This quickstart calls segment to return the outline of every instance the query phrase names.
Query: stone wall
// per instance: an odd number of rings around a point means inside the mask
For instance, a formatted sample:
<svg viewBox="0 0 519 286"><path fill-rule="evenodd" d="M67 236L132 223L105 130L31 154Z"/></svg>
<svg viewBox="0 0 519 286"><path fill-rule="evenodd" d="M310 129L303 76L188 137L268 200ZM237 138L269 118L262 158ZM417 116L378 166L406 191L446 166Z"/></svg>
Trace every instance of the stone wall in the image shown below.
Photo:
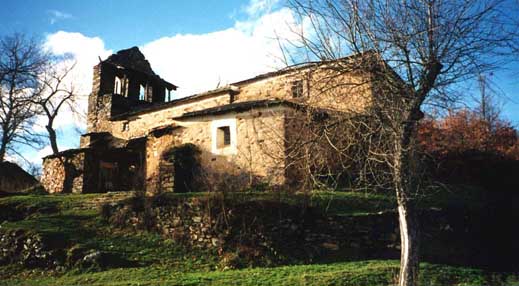
<svg viewBox="0 0 519 286"><path fill-rule="evenodd" d="M370 106L370 102L372 94L372 88L369 75L361 73L355 73L353 72L341 74L334 70L325 67L317 68L313 67L258 80L253 80L239 85L240 91L234 99L239 102L263 99L284 99L310 105L315 107L336 110L351 112L361 112ZM302 96L294 98L292 92L292 86L294 82L300 80L303 82L303 89Z"/></svg>
<svg viewBox="0 0 519 286"><path fill-rule="evenodd" d="M345 114L329 112L325 114L317 113L312 110L304 111L288 110L285 116L285 157L287 185L292 189L296 190L320 187L319 184L323 184L328 188L351 188L358 182L360 170L358 163L359 158L363 153L363 132L357 129L364 123L362 116L346 120Z"/></svg>
<svg viewBox="0 0 519 286"><path fill-rule="evenodd" d="M237 102L266 99L285 99L312 105L317 107L348 111L362 111L368 106L371 94L371 85L365 80L369 77L364 74L357 74L351 73L338 76L329 70L312 68L296 71L245 83L239 85L239 91L235 96L226 90L203 98L178 103L169 107L130 116L124 119L110 121L112 105L112 98L109 94L103 95L99 81L99 68L94 68L94 74L93 93L89 102L88 132L111 132L115 137L128 139L146 136L149 131L155 127L176 123L173 119L185 113ZM304 80L303 96L299 98L292 98L292 83L296 80Z"/></svg>
<svg viewBox="0 0 519 286"><path fill-rule="evenodd" d="M52 249L49 245L49 239L44 239L41 235L21 230L13 230L11 231L0 231L0 266L15 263L27 268L55 268L62 265L64 259L60 257L62 253L57 249Z"/></svg>
<svg viewBox="0 0 519 286"><path fill-rule="evenodd" d="M244 201L214 197L184 198L158 197L151 203L146 216L141 212L133 210L129 205L112 206L109 220L123 227L140 227L147 225L168 239L192 246L217 249L226 265L233 268L232 261L225 261L231 255L249 259L250 266L262 264L266 258L277 264L292 263L296 261L310 262L324 258L328 261L362 260L371 259L398 259L400 252L400 242L397 213L393 211L354 216L329 216L318 210L271 200ZM492 222L481 218L483 213L469 213L459 210L425 210L419 214L421 225L421 255L424 262L481 267L490 267L499 260L501 253L495 251L500 249L499 241L503 238L481 234L482 229L488 229ZM512 253L517 253L517 249L511 249Z"/></svg>
<svg viewBox="0 0 519 286"><path fill-rule="evenodd" d="M284 140L286 107L280 107L272 109L260 108L249 111L218 116L207 116L192 118L178 123L183 126L165 126L151 131L147 137L146 148L146 184L148 193L156 193L161 191L171 191L174 183L170 182L171 178L166 178L162 175L174 173L173 168L166 157L168 150L176 146L189 143L195 145L200 151L199 160L201 167L200 181L204 182L203 187L213 190L224 184L230 188L241 188L259 183L267 183L273 185L283 185L285 181L285 144ZM230 120L236 123L236 149L223 154L215 153L213 149L212 122L219 120Z"/></svg>
<svg viewBox="0 0 519 286"><path fill-rule="evenodd" d="M212 96L208 98L192 102L188 102L169 107L169 108L153 111L128 117L128 119L112 121L109 123L112 125L111 130L112 134L116 137L127 139L145 136L154 128L159 126L176 125L176 123L172 118L180 116L186 112L195 111L230 103L230 94L226 93ZM127 124L127 129L122 128Z"/></svg>
<svg viewBox="0 0 519 286"><path fill-rule="evenodd" d="M143 106L127 106L122 109L131 111L127 115L113 116L124 111L117 108L122 100L130 100L113 94L113 79L117 70L105 63L101 63L94 68L93 91L89 99L88 132L109 132L113 137L128 140L139 138L148 138L145 167L146 171L145 181L150 190L160 189L160 184L171 180L158 175L172 172L171 166L161 155L166 149L178 144L191 143L202 149L201 162L205 175L209 181L219 178L222 182L228 179L243 187L262 182L274 185L297 184L302 178L301 167L296 168L290 160L291 152L287 135L296 134L300 131L300 125L288 123L287 107L264 108L238 113L230 112L226 115L198 117L182 120L173 119L185 113L233 103L266 99L283 99L311 105L316 107L344 111L361 112L369 106L372 93L368 75L358 72L339 74L328 66L311 66L286 72L274 73L270 76L236 83L238 87L218 89L170 104ZM236 121L236 145L235 150L217 153L213 150L212 125L215 121L227 119ZM294 81L303 81L300 97L293 98ZM158 136L154 134L156 128L175 128L170 134ZM81 147L88 147L88 136L84 136L81 142ZM166 188L172 189L171 181ZM151 108L140 111L142 107Z"/></svg>
<svg viewBox="0 0 519 286"><path fill-rule="evenodd" d="M163 129L152 131L147 138L146 147L146 183L145 181L146 188L146 192L151 194L155 193L168 192L174 191L174 164L168 156L168 150L177 145L178 145L178 139L173 134L173 127L164 127Z"/></svg>
<svg viewBox="0 0 519 286"><path fill-rule="evenodd" d="M72 193L95 192L96 163L92 160L94 155L88 150L84 149L77 149L60 153L58 156L51 155L43 159L43 172L40 180L42 185L50 193Z"/></svg>
<svg viewBox="0 0 519 286"><path fill-rule="evenodd" d="M186 127L177 130L176 135L180 143L192 143L201 149L200 161L204 172L210 181L218 180L223 183L226 179L229 188L246 186L260 182L264 182L275 185L284 185L284 137L284 108L270 109L259 108L251 111L215 116L207 116L186 120L181 123ZM236 123L236 149L220 154L213 152L211 123L217 120L230 120ZM237 184L232 186L229 184Z"/></svg>
<svg viewBox="0 0 519 286"><path fill-rule="evenodd" d="M82 169L84 154L81 153L71 158L61 157L45 158L43 162L43 172L41 178L41 182L45 189L50 193L56 193L67 192L66 188L67 172L71 173L70 169L65 167L64 161L68 160L77 163L77 167ZM70 192L77 193L81 193L82 187L83 174L81 173L72 180L76 182L71 185L78 187L80 188L75 189L72 186L72 190L67 190Z"/></svg>

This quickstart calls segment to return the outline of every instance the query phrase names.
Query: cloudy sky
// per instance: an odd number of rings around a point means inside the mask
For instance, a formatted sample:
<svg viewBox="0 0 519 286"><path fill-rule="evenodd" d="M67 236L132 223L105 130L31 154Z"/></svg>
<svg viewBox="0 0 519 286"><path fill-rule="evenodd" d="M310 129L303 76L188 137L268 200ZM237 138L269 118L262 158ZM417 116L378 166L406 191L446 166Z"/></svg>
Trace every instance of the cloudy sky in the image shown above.
<svg viewBox="0 0 519 286"><path fill-rule="evenodd" d="M290 29L296 25L293 13L278 0L186 1L92 1L32 1L3 0L0 12L0 36L20 32L40 38L48 49L58 55L72 55L77 62L73 77L85 95L91 92L92 68L98 61L121 49L138 46L150 62L154 70L165 79L179 86L175 96L180 97L215 88L219 84L225 84L283 67L277 38L289 38L294 36ZM79 146L79 137L76 130L84 127L84 120L73 117L65 111L56 122L59 129L59 144L61 150ZM24 150L24 154L30 162L41 163L41 157L51 153L50 145L38 150ZM86 111L86 97L81 102L82 109ZM42 126L35 126L35 130L44 131Z"/></svg>
<svg viewBox="0 0 519 286"><path fill-rule="evenodd" d="M0 12L0 36L21 32L41 39L49 50L58 55L68 54L73 55L77 63L73 77L80 87L83 94L87 95L91 91L92 68L98 61L121 49L138 46L150 62L155 71L165 79L180 87L175 96L179 97L214 88L220 85L248 78L283 66L281 55L276 37L283 38L295 37L290 30L296 25L293 13L284 6L283 0L228 0L224 1L202 0L178 1L97 0L87 1L53 0L44 1L32 0L3 0ZM515 124L519 122L519 98L517 94L519 83L517 71L495 74L493 80L497 82L509 100L504 109L504 115ZM79 135L75 130L84 128L85 122L65 111L58 120L60 150L79 146ZM23 149L28 160L34 163L41 163L41 157L50 153L50 146L37 150ZM80 104L82 109L86 111L86 96ZM35 126L35 130L43 131L42 126Z"/></svg>

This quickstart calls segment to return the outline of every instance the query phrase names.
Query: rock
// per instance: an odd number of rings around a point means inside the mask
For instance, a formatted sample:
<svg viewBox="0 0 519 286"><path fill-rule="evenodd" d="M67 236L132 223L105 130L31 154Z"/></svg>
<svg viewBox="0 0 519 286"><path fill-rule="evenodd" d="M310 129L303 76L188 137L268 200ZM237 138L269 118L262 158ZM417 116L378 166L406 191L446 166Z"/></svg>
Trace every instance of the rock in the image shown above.
<svg viewBox="0 0 519 286"><path fill-rule="evenodd" d="M102 252L97 250L91 250L82 258L81 265L83 267L100 267L102 263Z"/></svg>
<svg viewBox="0 0 519 286"><path fill-rule="evenodd" d="M173 218L172 225L175 227L177 227L181 225L182 223L182 222L179 218L175 218L174 220Z"/></svg>

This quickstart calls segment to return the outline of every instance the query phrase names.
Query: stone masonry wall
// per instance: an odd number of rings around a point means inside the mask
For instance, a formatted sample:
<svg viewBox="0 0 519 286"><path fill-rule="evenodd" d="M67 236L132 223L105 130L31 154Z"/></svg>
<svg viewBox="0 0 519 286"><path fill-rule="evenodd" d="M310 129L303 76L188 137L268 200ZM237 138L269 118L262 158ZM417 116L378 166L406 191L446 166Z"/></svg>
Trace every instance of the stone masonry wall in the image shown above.
<svg viewBox="0 0 519 286"><path fill-rule="evenodd" d="M246 201L238 203L231 200L223 202L217 197L182 199L170 199L166 197L158 198L150 204L147 217L141 212L136 211L129 205L116 205L111 208L109 220L118 226L139 228L145 225L161 233L163 237L191 246L218 249L225 267L237 267L228 259L231 252L245 258L250 250L260 255L248 258L258 265L267 256L277 264L282 264L293 259L311 261L316 258L338 256L350 259L397 258L399 251L398 226L395 213L388 213L360 216L326 216L311 209L304 211L299 207L280 202L270 201Z"/></svg>
<svg viewBox="0 0 519 286"><path fill-rule="evenodd" d="M72 154L60 157L48 157L43 160L43 172L41 178L41 183L48 193L59 193L63 192L70 193L83 193L85 152L81 152L80 153Z"/></svg>
<svg viewBox="0 0 519 286"><path fill-rule="evenodd" d="M202 150L201 164L208 177L221 177L222 173L247 186L261 181L276 185L286 184L287 175L292 177L291 181L297 181L300 171L287 172L287 150L285 134L290 133L297 133L297 127L291 131L292 125L287 123L283 108L260 109L246 112L176 121L172 119L185 113L228 104L234 101L240 102L265 99L284 99L312 105L317 107L360 112L368 106L371 94L371 85L366 81L367 75L351 73L338 76L329 70L314 68L303 69L259 80L254 80L239 84L239 92L233 95L227 90L200 99L178 103L168 108L135 114L123 119L111 121L112 97L104 94L111 82L102 83L100 76L110 77L110 75L99 75L100 64L94 68L93 92L89 99L88 132L110 132L114 137L123 139L148 138L146 161L146 185L157 185L157 176L161 169L168 168L161 155L164 150L176 144L191 143L196 145ZM213 154L211 146L213 140L211 126L212 121L226 118L236 120L237 147L235 152L218 154ZM162 126L181 127L163 138L153 137L152 130ZM297 98L292 98L292 85L295 80L303 80L303 95ZM82 140L82 147L86 147L87 140Z"/></svg>
<svg viewBox="0 0 519 286"><path fill-rule="evenodd" d="M173 117L179 116L186 112L195 111L231 103L232 98L238 102L266 99L285 99L312 105L318 107L338 110L360 112L368 106L371 94L371 85L366 81L367 75L361 74L347 74L333 77L332 71L319 69L304 69L304 70L251 82L240 86L240 92L234 96L224 92L220 95L216 95L200 100L178 104L168 108L132 116L125 120L108 121L111 104L109 96L100 96L96 102L89 102L89 106L97 104L98 114L89 116L89 132L111 132L113 136L125 139L135 138L145 136L153 127L174 124ZM291 91L292 83L296 80L304 80L303 97L293 99ZM94 84L93 89L99 88L99 77L95 69L94 76Z"/></svg>
<svg viewBox="0 0 519 286"><path fill-rule="evenodd" d="M173 134L173 130L166 130L159 132L154 132L147 137L146 148L146 192L150 194L164 192L173 191L174 185L174 164L167 157L167 151L177 145L178 139Z"/></svg>
<svg viewBox="0 0 519 286"><path fill-rule="evenodd" d="M243 258L249 253L259 253L250 259L257 264L266 256L273 256L278 264L296 260L311 261L321 258L347 260L390 259L398 259L400 252L399 226L396 213L392 211L361 215L345 216L328 215L310 207L302 211L301 206L270 200L240 201L227 200L223 203L218 197L173 198L159 197L150 205L147 218L127 205L118 205L113 208L109 219L123 227L145 225L150 225L167 239L193 246L218 249L223 262L227 262L225 252L236 254ZM494 267L503 263L503 258L507 256L510 265L503 265L508 269L516 269L517 249L513 247L513 239L506 242L508 253L499 252L504 237L485 234L495 223L488 219L488 214L457 209L433 210L422 210L418 217L422 226L420 251L421 259L425 262L443 264L483 267Z"/></svg>
<svg viewBox="0 0 519 286"><path fill-rule="evenodd" d="M263 79L240 85L240 91L235 100L239 102L262 99L284 99L298 102L321 108L344 111L348 111L361 112L369 106L372 92L368 74L356 73L338 74L334 71L326 69L312 69L312 68ZM297 99L292 96L292 83L297 80L303 80L303 95Z"/></svg>
<svg viewBox="0 0 519 286"><path fill-rule="evenodd" d="M110 96L105 96L104 91L105 87L102 86L102 82L101 75L102 64L99 64L93 67L93 73L92 92L88 100L87 130L87 133L94 132L111 132L112 128L112 124L109 120L111 113L112 104ZM103 73L109 72L104 70L103 70ZM105 78L110 75L104 75ZM88 147L86 146L80 146L83 147ZM103 84L106 86L106 83Z"/></svg>
<svg viewBox="0 0 519 286"><path fill-rule="evenodd" d="M209 116L197 118L182 122L187 128L178 129L176 136L181 143L192 143L201 149L200 163L209 180L221 180L228 179L239 186L245 186L260 182L265 182L275 185L283 185L285 180L284 173L285 166L284 161L284 108L275 109L258 109L239 113L216 116ZM228 154L214 154L212 150L211 121L222 119L235 120L236 124L237 147L235 151Z"/></svg>
<svg viewBox="0 0 519 286"><path fill-rule="evenodd" d="M225 93L220 95L197 101L178 105L170 108L154 111L130 117L128 120L121 120L109 122L112 126L111 131L115 137L126 139L134 138L146 136L150 130L158 126L174 124L173 118L180 116L186 112L188 112L200 110L230 103L230 95ZM127 131L122 127L126 124L128 124Z"/></svg>

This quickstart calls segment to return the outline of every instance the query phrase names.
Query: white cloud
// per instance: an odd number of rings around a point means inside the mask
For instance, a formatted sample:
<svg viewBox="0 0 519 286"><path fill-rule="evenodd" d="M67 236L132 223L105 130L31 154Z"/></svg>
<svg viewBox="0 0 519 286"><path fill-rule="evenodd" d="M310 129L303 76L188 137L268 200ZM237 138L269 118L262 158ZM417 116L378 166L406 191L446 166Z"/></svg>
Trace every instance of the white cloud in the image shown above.
<svg viewBox="0 0 519 286"><path fill-rule="evenodd" d="M180 34L170 37L164 37L144 45L141 49L157 73L167 80L179 86L177 94L180 97L215 88L218 84L223 85L283 67L282 55L277 38L284 39L295 36L290 29L298 25L291 10L284 8L244 21L237 21L233 27L225 30L204 34ZM255 4L260 9L265 4ZM252 1L258 3L263 1Z"/></svg>
<svg viewBox="0 0 519 286"><path fill-rule="evenodd" d="M277 69L285 66L277 38L295 40L293 30L302 28L289 8L275 8L280 0L252 0L243 10L247 16L246 20L236 21L233 26L227 29L204 34L178 34L173 36L160 38L143 45L141 50L150 62L155 72L165 79L179 86L177 97L185 96L215 88L218 84L223 85ZM83 96L78 104L78 109L86 115L88 95L91 91L92 81L92 68L99 62L99 58L104 59L113 52L106 48L102 39L98 37L89 37L80 33L60 31L47 36L45 46L51 52L57 55L69 55L76 61L75 69L69 80L73 82ZM71 129L75 127L84 128L86 119L75 118L69 110L61 112L55 122L55 127L63 131L58 137L61 151L76 144L77 138L71 138ZM38 151L30 152L27 157L34 163L41 162L41 157L50 154L50 147L48 146ZM57 19L67 19L73 15L55 11L50 12ZM44 132L45 120L41 119L35 127L36 132Z"/></svg>
<svg viewBox="0 0 519 286"><path fill-rule="evenodd" d="M74 69L67 79L65 85L73 84L77 92L80 96L76 107L80 114L86 114L88 96L91 92L93 75L92 70L93 66L99 62L99 58L105 59L113 52L105 48L104 43L99 37L87 37L80 33L60 31L47 36L44 46L52 53L59 56L69 56L72 58L61 64L65 65L75 62ZM56 128L72 125L84 128L85 125L84 118L79 117L66 107L58 116L55 121ZM45 122L45 118L41 118L35 128L38 131L44 131L43 127Z"/></svg>
<svg viewBox="0 0 519 286"><path fill-rule="evenodd" d="M50 19L49 21L51 25L55 24L58 21L68 19L74 18L73 17L71 14L64 12L56 10L49 10L46 12L50 15Z"/></svg>
<svg viewBox="0 0 519 286"><path fill-rule="evenodd" d="M28 161L33 164L41 164L41 162L42 158L52 154L52 149L50 145L48 145L43 148L37 151L35 155L27 158ZM68 147L64 146L66 147L62 149L64 150L68 149Z"/></svg>
<svg viewBox="0 0 519 286"><path fill-rule="evenodd" d="M290 9L286 8L270 11L280 0L253 0L244 9L248 15L248 19L244 21L236 21L233 27L228 29L204 34L179 34L169 37L163 37L143 45L141 49L157 73L167 80L179 86L176 96L180 97L215 88L218 84L223 85L283 67L282 54L276 37L283 39L289 39L295 36L290 30L298 27L294 15ZM103 59L110 55L112 51L106 48L102 39L98 37L89 37L80 33L60 31L47 36L45 44L48 50L57 55L71 55L77 63L71 78L84 96L79 102L79 110L86 114L87 104L87 96L91 92L92 78L92 67L98 63L99 57ZM59 115L55 123L57 128L69 125L74 125L84 128L85 124L84 119L73 118L71 111L67 110ZM44 131L44 122L42 118L35 128L39 131Z"/></svg>
<svg viewBox="0 0 519 286"><path fill-rule="evenodd" d="M29 164L41 165L42 157L52 154L52 150L50 145L49 145L39 150L25 148L21 154L6 154L5 160L11 162L15 163L24 168Z"/></svg>

